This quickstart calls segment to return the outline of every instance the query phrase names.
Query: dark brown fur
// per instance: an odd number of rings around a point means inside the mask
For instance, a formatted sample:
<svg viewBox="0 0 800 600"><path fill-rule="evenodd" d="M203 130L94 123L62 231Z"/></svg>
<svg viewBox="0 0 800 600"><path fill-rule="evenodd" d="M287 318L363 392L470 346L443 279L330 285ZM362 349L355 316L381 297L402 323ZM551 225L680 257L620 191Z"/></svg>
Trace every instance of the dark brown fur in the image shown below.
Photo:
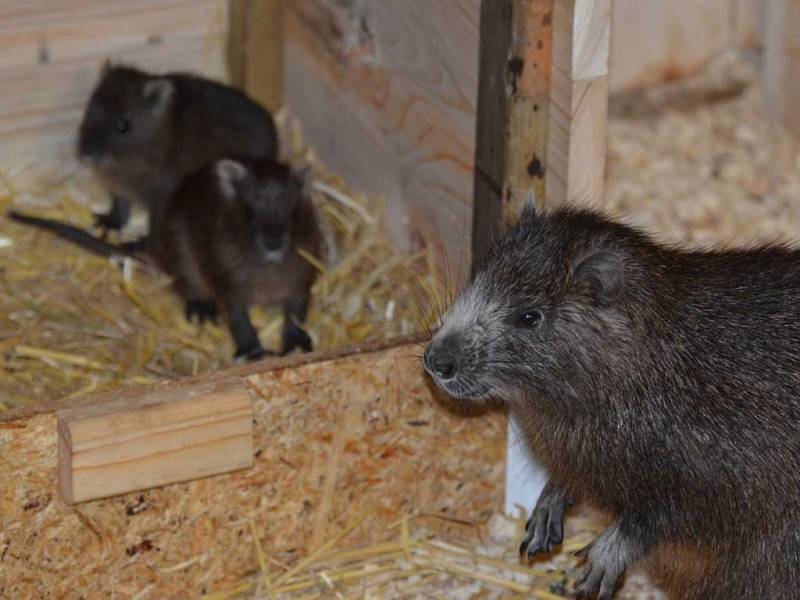
<svg viewBox="0 0 800 600"><path fill-rule="evenodd" d="M87 106L80 129L77 150L79 159L90 167L112 195L113 204L110 214L99 216L98 223L107 228L122 228L128 219L131 201L144 206L150 212L150 231L155 239L167 202L184 178L215 159L233 155L275 159L278 149L276 129L272 118L264 109L239 91L219 83L184 73L152 75L131 67L106 65Z"/></svg>
<svg viewBox="0 0 800 600"><path fill-rule="evenodd" d="M235 342L237 358L258 358L264 353L247 313L251 305L279 304L283 306L285 319L281 352L286 354L295 348L311 350L311 340L301 327L306 315L311 286L316 273L312 265L297 253L298 247L317 257L320 253L320 238L314 208L303 190L303 183L286 165L270 160L256 161L236 158L216 161L187 178L168 203L160 236L145 250L133 250L129 247L111 245L78 228L59 222L13 213L8 214L13 220L48 230L97 254L136 254L155 263L174 279L175 289L186 302L186 315L189 320L215 319L219 310L224 313Z"/></svg>
<svg viewBox="0 0 800 600"><path fill-rule="evenodd" d="M797 598L800 560L800 251L773 245L747 250L688 252L659 245L640 232L595 213L568 209L540 215L528 208L518 225L499 241L471 285L457 301L426 350L425 366L442 389L465 403L480 403L491 397L502 400L519 423L533 453L551 476L532 516L521 551L530 556L550 549L561 542L563 510L571 501L586 502L612 515L612 523L588 550L586 576L578 585L578 596L610 598L624 570L641 559L675 600Z"/></svg>

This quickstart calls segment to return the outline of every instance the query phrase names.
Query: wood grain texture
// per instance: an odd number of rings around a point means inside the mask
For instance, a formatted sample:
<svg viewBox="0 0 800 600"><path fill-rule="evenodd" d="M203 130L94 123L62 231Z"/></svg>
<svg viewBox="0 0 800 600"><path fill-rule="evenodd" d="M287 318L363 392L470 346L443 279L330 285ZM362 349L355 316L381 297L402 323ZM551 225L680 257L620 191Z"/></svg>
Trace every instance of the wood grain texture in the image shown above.
<svg viewBox="0 0 800 600"><path fill-rule="evenodd" d="M548 207L571 202L597 205L602 203L606 146L606 129L608 94L608 62L611 0L565 0L555 3L553 18L553 45L550 95L546 181L546 199Z"/></svg>
<svg viewBox="0 0 800 600"><path fill-rule="evenodd" d="M114 400L87 407L63 410L57 413L59 442L59 485L62 497L68 503L77 503L219 474L252 466L253 456L253 411L249 395L238 378L211 384L200 384L131 399Z"/></svg>
<svg viewBox="0 0 800 600"><path fill-rule="evenodd" d="M299 118L308 141L322 159L354 188L385 197L385 225L392 239L403 249L428 244L446 254L452 275L468 273L478 65L479 0L442 0L434 3L417 0L398 2L334 2L330 0L310 0L287 4L286 27L286 98L288 110Z"/></svg>
<svg viewBox="0 0 800 600"><path fill-rule="evenodd" d="M261 362L194 379L145 388L148 394L236 378L246 387L254 408L254 466L249 469L71 506L60 500L57 484L57 419L53 413L41 409L0 423L0 595L10 598L73 597L77 589L87 598L123 597L193 598L234 586L241 578L258 570L256 540L270 558L291 566L317 548L312 541L328 541L357 517L373 515L336 547L340 550L396 539L399 530L390 526L406 515L444 541L480 544L478 527L459 523L483 523L502 503L505 426L502 414L476 419L452 414L438 405L419 361L420 344L384 347L355 354L344 352ZM96 395L88 405L84 399L69 402L102 411L108 395ZM119 392L126 398L138 396L136 388Z"/></svg>
<svg viewBox="0 0 800 600"><path fill-rule="evenodd" d="M0 169L16 170L33 162L40 164L72 157L75 132L85 104L97 78L101 64L107 58L129 62L154 70L195 69L213 77L225 77L224 50L227 26L226 7L222 0L175 0L168 2L153 0L116 0L105 2L89 0L6 0L0 3L0 93Z"/></svg>
<svg viewBox="0 0 800 600"><path fill-rule="evenodd" d="M276 112L283 104L283 89L285 61L283 32L284 26L284 0L229 0L230 10L229 59L231 81L271 111Z"/></svg>

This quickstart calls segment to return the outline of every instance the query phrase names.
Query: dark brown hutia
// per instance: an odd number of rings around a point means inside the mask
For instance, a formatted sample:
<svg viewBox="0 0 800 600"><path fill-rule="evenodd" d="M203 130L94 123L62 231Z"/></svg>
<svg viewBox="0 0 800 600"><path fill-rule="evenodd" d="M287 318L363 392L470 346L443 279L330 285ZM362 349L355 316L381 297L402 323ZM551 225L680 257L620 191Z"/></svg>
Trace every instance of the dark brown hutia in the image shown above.
<svg viewBox="0 0 800 600"><path fill-rule="evenodd" d="M690 252L659 245L642 233L595 213L568 208L538 215L529 207L516 225L496 245L468 288L457 300L425 352L425 366L440 388L467 405L501 399L521 426L529 447L551 476L528 525L521 552L529 556L548 551L561 542L563 511L570 502L585 502L610 514L611 525L587 550L585 577L577 584L578 597L610 598L626 568L640 561L672 597L680 600L796 598L800 559L800 251L776 245L744 250Z"/></svg>
<svg viewBox="0 0 800 600"><path fill-rule="evenodd" d="M281 353L285 354L296 348L309 351L313 343L302 326L306 316L311 286L316 274L312 265L297 252L301 248L312 255L319 256L320 238L314 208L304 191L304 182L287 165L275 161L226 158L214 162L188 177L167 203L160 235L143 250L111 245L74 226L11 212L9 216L14 220L48 230L95 253L107 256L117 254L135 254L156 264L174 279L175 289L185 301L187 320L215 320L219 310L225 315L236 346L236 358L255 359L265 354L248 315L248 308L253 305L279 304L283 306L285 319L282 335Z"/></svg>
<svg viewBox="0 0 800 600"><path fill-rule="evenodd" d="M111 213L98 216L98 224L107 229L121 229L127 222L132 201L149 210L151 239L156 239L167 202L184 178L214 160L232 155L274 159L277 155L278 145L276 130L272 117L256 103L237 90L219 83L184 73L152 75L131 67L106 65L86 108L80 128L77 147L78 159L89 166L112 195Z"/></svg>

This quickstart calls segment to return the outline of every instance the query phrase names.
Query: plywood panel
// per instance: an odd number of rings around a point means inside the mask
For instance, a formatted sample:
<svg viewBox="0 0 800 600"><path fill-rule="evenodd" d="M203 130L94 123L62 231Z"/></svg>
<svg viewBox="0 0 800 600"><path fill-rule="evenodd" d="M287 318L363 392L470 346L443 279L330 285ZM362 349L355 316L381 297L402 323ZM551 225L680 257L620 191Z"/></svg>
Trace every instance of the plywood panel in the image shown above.
<svg viewBox="0 0 800 600"><path fill-rule="evenodd" d="M424 524L445 539L478 542L475 528L458 522L481 522L501 505L505 432L503 417L470 419L448 413L437 404L421 367L419 344L406 344L353 354L342 353L297 357L234 368L188 381L164 384L143 390L131 388L117 392L118 401L159 390L192 390L209 382L239 377L248 390L254 406L254 466L248 470L70 507L59 499L56 481L56 417L46 405L0 413L0 596L7 598L74 597L77 590L86 598L188 598L227 588L258 567L255 539L273 561L292 565L343 530L356 517L373 516L338 545L337 549L397 538L397 531L387 527L405 515L441 515L446 519L425 519ZM71 406L103 406L109 395L69 400Z"/></svg>
<svg viewBox="0 0 800 600"><path fill-rule="evenodd" d="M775 123L790 130L796 134L800 134L800 121L796 108L797 99L800 92L800 6L795 0L773 0L768 3L768 8L765 18L765 61L764 78L768 110Z"/></svg>
<svg viewBox="0 0 800 600"><path fill-rule="evenodd" d="M226 3L222 0L119 0L99 2L92 0L64 0L57 2L42 0L5 0L0 6L0 167L7 169L71 156L77 124L103 61L107 58L131 62L146 68L158 70L193 69L214 77L223 77L225 73L224 55L227 24Z"/></svg>
<svg viewBox="0 0 800 600"><path fill-rule="evenodd" d="M709 59L729 46L732 8L732 0L615 0L612 4L612 19L610 85L612 91L618 91L683 77L700 69Z"/></svg>
<svg viewBox="0 0 800 600"><path fill-rule="evenodd" d="M310 0L289 4L286 19L287 61L286 102L292 113L300 117L307 139L327 164L357 188L386 197L386 225L394 240L406 247L413 245L412 231L445 250L456 271L468 269L477 86L479 0L376 2Z"/></svg>

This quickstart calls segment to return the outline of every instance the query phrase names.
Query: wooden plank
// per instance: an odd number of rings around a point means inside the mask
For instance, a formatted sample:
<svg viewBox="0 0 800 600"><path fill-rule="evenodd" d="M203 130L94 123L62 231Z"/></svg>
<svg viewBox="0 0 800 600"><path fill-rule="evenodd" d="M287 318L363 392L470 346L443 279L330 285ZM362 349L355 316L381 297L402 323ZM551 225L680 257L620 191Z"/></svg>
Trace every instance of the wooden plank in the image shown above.
<svg viewBox="0 0 800 600"><path fill-rule="evenodd" d="M477 112L475 169L473 204L472 260L474 268L491 245L502 223L512 218L529 192L533 189L539 198L544 198L544 179L546 155L553 0L483 0L481 16L480 73Z"/></svg>
<svg viewBox="0 0 800 600"><path fill-rule="evenodd" d="M490 248L501 226L505 192L503 188L508 153L507 132L511 86L507 86L509 57L511 49L512 29L512 1L483 0L481 4L480 36L479 81L477 107L473 199L472 240L472 267L473 273L479 266L482 258ZM518 58L513 64L518 65Z"/></svg>
<svg viewBox="0 0 800 600"><path fill-rule="evenodd" d="M55 166L55 161L73 158L75 134L83 109L103 63L107 58L133 63L148 69L161 70L195 70L212 77L225 78L224 48L227 31L227 13L223 0L176 0L169 2L154 0L118 0L110 2L96 2L92 0L65 0L54 3L46 0L8 0L0 3L0 136L0 170L16 172L28 166Z"/></svg>
<svg viewBox="0 0 800 600"><path fill-rule="evenodd" d="M229 62L232 82L273 112L277 111L283 106L284 67L284 0L230 0Z"/></svg>
<svg viewBox="0 0 800 600"><path fill-rule="evenodd" d="M791 0L771 0L767 5L765 20L764 82L767 108L770 118L775 124L788 129L796 134L800 134L800 120L796 108L796 100L800 91L800 4Z"/></svg>
<svg viewBox="0 0 800 600"><path fill-rule="evenodd" d="M560 0L519 0L500 2L485 0L482 5L480 70L473 231L473 270L477 268L499 230L514 219L526 198L533 190L540 205L562 202L567 198L549 192L552 179L549 164L552 140L548 137L553 123L552 111L564 108L551 102L564 100L559 96L552 97L553 69L565 67L556 61L555 52L571 62L573 38L555 40L554 24ZM547 475L528 453L516 427L509 422L506 461L505 511L514 515L519 507L529 512L542 490ZM567 76L578 75L590 85L597 80L604 65L597 49L605 47L607 58L608 32L598 42L582 28L577 30L584 36L575 38L577 70L567 66ZM593 130L599 137L586 140L603 161L605 152L605 97L592 99L590 110L602 127ZM561 148L570 164L555 164L556 169L582 165L574 156L584 150L569 146ZM575 135L587 130L585 107L580 107ZM602 190L602 161L599 170L600 182L597 190ZM555 120L556 131L564 124ZM555 45L558 40L563 45L560 49ZM597 32L589 27L589 34Z"/></svg>
<svg viewBox="0 0 800 600"><path fill-rule="evenodd" d="M479 0L372 2L311 0L287 3L286 26L286 95L287 109L301 121L307 142L330 168L345 179L352 188L385 198L384 226L393 241L403 249L427 245L446 255L439 267L449 266L450 281L467 278L470 258L471 207L475 130L475 106L478 76Z"/></svg>
<svg viewBox="0 0 800 600"><path fill-rule="evenodd" d="M199 385L186 389L170 390L133 399L116 400L91 406L64 410L57 413L59 442L59 485L62 498L69 503L76 503L229 472L251 466L253 457L253 410L249 395L238 378L213 384Z"/></svg>
<svg viewBox="0 0 800 600"><path fill-rule="evenodd" d="M133 597L143 591L152 598L198 597L234 586L241 578L258 571L256 543L281 564L293 565L317 548L312 541L328 541L357 517L372 516L335 548L340 550L397 539L396 524L406 515L444 541L477 545L481 539L476 524L482 524L502 503L505 426L502 414L472 420L450 413L439 406L421 366L419 343L388 347L385 343L367 352L326 354L262 362L192 379L145 388L146 394L238 379L247 389L254 408L254 465L249 469L71 506L59 500L57 481L57 418L47 407L0 422L0 589L5 598L71 597L77 589L86 597ZM64 402L102 412L109 394ZM115 399L137 397L135 387L112 394Z"/></svg>
<svg viewBox="0 0 800 600"><path fill-rule="evenodd" d="M606 146L606 129L608 94L608 66L611 0L566 0L555 4L553 16L553 45L550 93L546 185L546 203L551 206L567 202L598 204L602 203Z"/></svg>
<svg viewBox="0 0 800 600"><path fill-rule="evenodd" d="M635 89L688 76L697 72L714 56L731 46L731 2L735 0L614 0L612 6L612 20L610 88L614 92Z"/></svg>

